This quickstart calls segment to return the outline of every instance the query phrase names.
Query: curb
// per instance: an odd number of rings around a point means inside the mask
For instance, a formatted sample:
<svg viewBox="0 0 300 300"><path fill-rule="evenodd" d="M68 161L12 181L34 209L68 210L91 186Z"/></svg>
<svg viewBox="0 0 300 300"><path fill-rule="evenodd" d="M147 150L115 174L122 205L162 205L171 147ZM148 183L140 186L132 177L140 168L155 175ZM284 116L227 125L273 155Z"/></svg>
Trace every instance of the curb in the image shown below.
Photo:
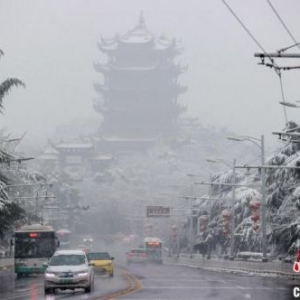
<svg viewBox="0 0 300 300"><path fill-rule="evenodd" d="M170 260L166 263L176 265L181 265L203 269L212 270L212 271L217 270L222 271L235 272L252 273L270 275L268 276L274 275L286 277L293 279L297 279L300 280L300 274L292 273L285 272L280 270L267 270L269 269L262 270L260 269L258 270L254 268L257 265L253 264L253 268L249 269L250 268L241 268L237 266L234 266L234 262L232 262L233 266L209 266L209 261L204 261L207 263L203 264L203 261L198 261L182 262L180 258L175 261Z"/></svg>

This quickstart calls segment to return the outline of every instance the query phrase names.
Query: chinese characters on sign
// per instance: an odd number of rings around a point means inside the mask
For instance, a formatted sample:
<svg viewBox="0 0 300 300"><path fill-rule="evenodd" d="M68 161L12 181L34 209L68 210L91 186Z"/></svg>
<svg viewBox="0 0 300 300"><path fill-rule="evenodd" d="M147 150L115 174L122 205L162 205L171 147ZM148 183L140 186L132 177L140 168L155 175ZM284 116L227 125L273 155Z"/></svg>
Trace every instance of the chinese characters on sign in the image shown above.
<svg viewBox="0 0 300 300"><path fill-rule="evenodd" d="M147 210L146 213L147 217L170 217L170 207L168 206L147 206Z"/></svg>

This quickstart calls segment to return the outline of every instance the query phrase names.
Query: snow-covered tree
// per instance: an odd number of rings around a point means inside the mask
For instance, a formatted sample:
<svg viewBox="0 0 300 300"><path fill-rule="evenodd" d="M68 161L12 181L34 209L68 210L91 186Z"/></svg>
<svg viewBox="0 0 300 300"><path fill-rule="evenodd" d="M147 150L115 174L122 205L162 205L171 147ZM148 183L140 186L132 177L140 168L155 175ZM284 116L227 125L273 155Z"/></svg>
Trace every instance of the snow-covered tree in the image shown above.
<svg viewBox="0 0 300 300"><path fill-rule="evenodd" d="M1 163L0 172L0 218L1 222L0 231L0 237L2 237L5 233L11 226L14 222L21 218L24 212L16 202L12 202L8 199L7 186L12 179L5 171L6 167L10 165L11 161L14 160L14 156L11 154L5 151L5 140L8 136L1 132L0 137L0 165ZM8 78L0 83L0 113L4 112L3 111L3 102L4 98L8 93L13 86L24 86L23 82L16 78ZM4 53L0 49L0 58Z"/></svg>

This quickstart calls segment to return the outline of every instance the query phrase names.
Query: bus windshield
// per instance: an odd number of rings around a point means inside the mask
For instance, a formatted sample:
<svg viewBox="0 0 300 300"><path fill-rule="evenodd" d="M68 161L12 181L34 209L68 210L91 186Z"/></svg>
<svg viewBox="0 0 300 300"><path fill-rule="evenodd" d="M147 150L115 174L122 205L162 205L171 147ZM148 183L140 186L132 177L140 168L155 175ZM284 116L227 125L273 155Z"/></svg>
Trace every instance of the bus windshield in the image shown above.
<svg viewBox="0 0 300 300"><path fill-rule="evenodd" d="M26 233L15 233L15 258L38 258L51 257L55 251L56 247L56 241L54 237L54 232L42 232L44 233L39 233L39 235L35 237L31 237Z"/></svg>

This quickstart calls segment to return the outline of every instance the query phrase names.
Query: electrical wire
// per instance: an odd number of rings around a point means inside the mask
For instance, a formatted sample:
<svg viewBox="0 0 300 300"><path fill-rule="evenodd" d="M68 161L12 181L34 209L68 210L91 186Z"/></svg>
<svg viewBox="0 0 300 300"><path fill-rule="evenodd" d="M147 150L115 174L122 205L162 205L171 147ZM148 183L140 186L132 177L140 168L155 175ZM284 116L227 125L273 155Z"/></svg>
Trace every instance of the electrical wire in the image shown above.
<svg viewBox="0 0 300 300"><path fill-rule="evenodd" d="M247 33L257 45L266 55L266 51L265 50L255 37L254 37L250 31L244 24L232 9L227 3L225 0L221 0L228 9L233 15L240 24L244 29Z"/></svg>
<svg viewBox="0 0 300 300"><path fill-rule="evenodd" d="M275 8L272 4L270 0L266 0L269 5L279 20L282 25L285 29L294 42L297 47L298 45L298 47L300 51L300 45L295 38L284 22Z"/></svg>
<svg viewBox="0 0 300 300"><path fill-rule="evenodd" d="M223 3L233 15L239 23L251 38L261 50L262 50L266 57L268 57L271 62L271 64L268 64L266 65L274 69L275 73L276 73L280 80L280 84L281 90L282 101L285 102L282 80L281 75L281 68L275 63L274 59L270 57L263 47L253 35L250 31L241 20L233 10L228 4L225 0L221 0ZM287 114L286 107L284 106L283 105L285 120L286 124L288 119Z"/></svg>

